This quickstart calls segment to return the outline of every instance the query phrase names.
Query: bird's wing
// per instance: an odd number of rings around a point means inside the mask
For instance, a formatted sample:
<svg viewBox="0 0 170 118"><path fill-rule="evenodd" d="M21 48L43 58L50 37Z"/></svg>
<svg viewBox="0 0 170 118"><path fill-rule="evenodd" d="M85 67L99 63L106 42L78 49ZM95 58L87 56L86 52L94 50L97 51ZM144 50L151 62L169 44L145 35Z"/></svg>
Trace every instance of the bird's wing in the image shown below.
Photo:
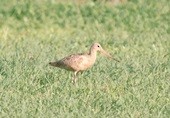
<svg viewBox="0 0 170 118"><path fill-rule="evenodd" d="M81 63L82 63L84 59L82 54L74 54L69 56L68 56L64 58L59 61L58 62L59 67L62 68L69 70L79 70L79 65L81 65Z"/></svg>

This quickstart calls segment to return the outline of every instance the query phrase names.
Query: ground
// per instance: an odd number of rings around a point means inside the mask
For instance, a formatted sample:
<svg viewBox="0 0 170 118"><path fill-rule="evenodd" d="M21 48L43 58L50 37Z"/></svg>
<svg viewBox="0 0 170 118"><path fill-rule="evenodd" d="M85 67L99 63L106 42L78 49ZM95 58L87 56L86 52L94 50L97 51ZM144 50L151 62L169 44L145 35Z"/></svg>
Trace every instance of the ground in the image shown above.
<svg viewBox="0 0 170 118"><path fill-rule="evenodd" d="M128 0L122 3L116 5L112 5L102 1L95 0L77 4L74 2L60 2L53 0L31 0L27 1L21 0L2 0L0 6L0 97L0 117L59 117L63 118L68 117L92 117L96 118L100 117L141 118L168 118L170 115L170 40L170 2L166 0L157 1L153 0ZM76 86L71 83L71 73L67 71L51 67L47 64L51 61L56 60L73 53L80 53L89 50L89 46L95 42L99 42L104 49L120 60L120 63L111 60L98 54L97 61L93 67L83 73L78 75L79 79Z"/></svg>

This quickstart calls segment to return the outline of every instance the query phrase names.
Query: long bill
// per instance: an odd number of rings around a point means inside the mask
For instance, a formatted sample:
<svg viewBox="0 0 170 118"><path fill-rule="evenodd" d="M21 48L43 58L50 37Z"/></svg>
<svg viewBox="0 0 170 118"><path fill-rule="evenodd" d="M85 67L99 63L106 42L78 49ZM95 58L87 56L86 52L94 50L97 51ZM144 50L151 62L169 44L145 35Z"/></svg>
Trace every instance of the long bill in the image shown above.
<svg viewBox="0 0 170 118"><path fill-rule="evenodd" d="M108 53L104 50L102 48L101 53L103 54L111 59L116 60L114 61L120 62L120 61L114 58Z"/></svg>

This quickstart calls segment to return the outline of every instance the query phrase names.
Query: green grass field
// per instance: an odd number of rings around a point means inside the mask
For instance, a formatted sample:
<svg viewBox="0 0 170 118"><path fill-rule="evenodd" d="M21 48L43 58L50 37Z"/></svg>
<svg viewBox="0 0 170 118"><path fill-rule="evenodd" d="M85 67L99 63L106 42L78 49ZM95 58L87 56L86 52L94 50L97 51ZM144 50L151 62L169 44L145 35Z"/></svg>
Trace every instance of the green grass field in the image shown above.
<svg viewBox="0 0 170 118"><path fill-rule="evenodd" d="M96 1L89 1L83 4L71 2L57 2L57 0L18 0L1 0L0 7L0 118L50 118L54 117L63 118L137 118L170 118L170 4L169 0L163 0L159 1L153 0L129 0L125 3L114 6L104 2ZM69 54L87 51L93 42L99 42L105 50L106 50L122 62L118 63L108 59L99 54L98 55L97 61L93 67L83 73L78 75L79 79L76 86L71 83L72 73L61 69L51 67L48 65L49 61L57 60Z"/></svg>

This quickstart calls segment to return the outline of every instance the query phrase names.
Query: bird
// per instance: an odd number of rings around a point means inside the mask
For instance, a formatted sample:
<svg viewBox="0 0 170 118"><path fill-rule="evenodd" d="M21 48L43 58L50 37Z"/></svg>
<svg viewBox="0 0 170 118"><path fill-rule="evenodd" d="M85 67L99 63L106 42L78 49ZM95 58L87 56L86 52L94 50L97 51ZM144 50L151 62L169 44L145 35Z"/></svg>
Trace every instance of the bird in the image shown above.
<svg viewBox="0 0 170 118"><path fill-rule="evenodd" d="M96 60L97 51L98 52L100 52L108 57L113 59L117 61L118 62L120 61L114 58L108 53L103 49L99 43L93 43L91 47L90 48L89 52L85 53L72 54L63 58L60 60L52 62L49 62L50 65L56 67L70 71L74 72L74 74L72 80L73 83L76 83L78 78L77 79L77 74L78 72L82 72L88 69L93 66Z"/></svg>

